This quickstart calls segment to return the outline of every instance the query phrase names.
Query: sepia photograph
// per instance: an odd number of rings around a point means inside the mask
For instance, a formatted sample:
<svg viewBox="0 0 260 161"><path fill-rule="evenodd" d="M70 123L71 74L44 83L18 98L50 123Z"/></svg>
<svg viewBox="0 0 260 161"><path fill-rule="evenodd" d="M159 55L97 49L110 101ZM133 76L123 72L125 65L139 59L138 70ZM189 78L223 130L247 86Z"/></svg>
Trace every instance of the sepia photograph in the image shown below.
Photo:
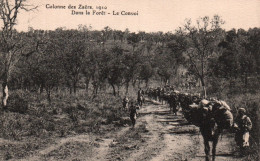
<svg viewBox="0 0 260 161"><path fill-rule="evenodd" d="M260 161L260 156L260 30L260 0L90 0L0 0L0 161Z"/></svg>

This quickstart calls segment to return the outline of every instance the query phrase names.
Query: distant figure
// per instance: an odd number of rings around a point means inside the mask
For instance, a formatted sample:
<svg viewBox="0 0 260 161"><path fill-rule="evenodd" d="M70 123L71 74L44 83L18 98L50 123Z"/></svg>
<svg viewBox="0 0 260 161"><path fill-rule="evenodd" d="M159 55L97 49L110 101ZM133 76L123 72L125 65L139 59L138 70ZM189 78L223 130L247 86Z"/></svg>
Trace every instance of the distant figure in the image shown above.
<svg viewBox="0 0 260 161"><path fill-rule="evenodd" d="M123 109L128 109L128 106L129 100L127 96L125 96L122 102L123 105Z"/></svg>
<svg viewBox="0 0 260 161"><path fill-rule="evenodd" d="M140 87L137 93L137 97L138 105L142 107L144 100L144 92Z"/></svg>
<svg viewBox="0 0 260 161"><path fill-rule="evenodd" d="M130 114L130 118L132 122L132 127L134 127L136 122L137 115L138 113L137 112L137 108L132 101L131 104L129 108Z"/></svg>
<svg viewBox="0 0 260 161"><path fill-rule="evenodd" d="M248 146L249 148L249 132L252 128L252 123L250 119L246 114L246 110L243 108L239 108L238 111L238 115L235 121L234 127L236 130L235 140L240 149L241 153L241 155L244 155L245 150Z"/></svg>

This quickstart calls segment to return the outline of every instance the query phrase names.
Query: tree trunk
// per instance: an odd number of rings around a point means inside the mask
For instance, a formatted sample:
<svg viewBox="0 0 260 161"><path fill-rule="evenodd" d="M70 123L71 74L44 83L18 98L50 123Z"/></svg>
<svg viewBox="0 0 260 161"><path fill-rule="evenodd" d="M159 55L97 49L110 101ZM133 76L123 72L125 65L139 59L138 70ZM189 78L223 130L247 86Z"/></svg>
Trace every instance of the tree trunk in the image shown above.
<svg viewBox="0 0 260 161"><path fill-rule="evenodd" d="M95 89L95 95L99 94L98 93L98 85Z"/></svg>
<svg viewBox="0 0 260 161"><path fill-rule="evenodd" d="M85 88L86 92L88 92L89 84L90 80L91 79L87 78L85 80Z"/></svg>
<svg viewBox="0 0 260 161"><path fill-rule="evenodd" d="M76 89L78 88L76 86L77 82L75 80L73 83L73 90L75 95L77 91Z"/></svg>
<svg viewBox="0 0 260 161"><path fill-rule="evenodd" d="M202 85L204 98L207 98L206 87L205 88L205 83L203 78L201 78L201 83Z"/></svg>
<svg viewBox="0 0 260 161"><path fill-rule="evenodd" d="M118 84L117 89L117 94L119 97L120 91L120 86Z"/></svg>
<svg viewBox="0 0 260 161"><path fill-rule="evenodd" d="M129 94L128 93L129 86L129 82L127 82L126 85L126 90L125 95Z"/></svg>
<svg viewBox="0 0 260 161"><path fill-rule="evenodd" d="M149 80L147 80L149 79L145 80L146 86L147 89L148 87Z"/></svg>
<svg viewBox="0 0 260 161"><path fill-rule="evenodd" d="M70 94L72 94L72 87L70 85L69 90L70 88Z"/></svg>
<svg viewBox="0 0 260 161"><path fill-rule="evenodd" d="M136 83L136 79L133 79L132 82L133 87L135 88Z"/></svg>
<svg viewBox="0 0 260 161"><path fill-rule="evenodd" d="M2 101L3 109L6 109L7 105L7 101L9 96L8 92L8 88L7 81L5 80L2 85L3 92L3 96Z"/></svg>
<svg viewBox="0 0 260 161"><path fill-rule="evenodd" d="M204 74L204 57L203 59L204 51L201 57L201 76L200 77L203 89L204 98L207 98L207 96L205 84L204 77L205 79Z"/></svg>
<svg viewBox="0 0 260 161"><path fill-rule="evenodd" d="M44 87L44 85L42 83L40 86L40 94L43 93Z"/></svg>
<svg viewBox="0 0 260 161"><path fill-rule="evenodd" d="M100 84L99 84L95 81L91 84L93 84L93 98L95 98L98 92L98 87L99 89Z"/></svg>
<svg viewBox="0 0 260 161"><path fill-rule="evenodd" d="M113 95L116 96L116 90L114 84L111 84L111 85L113 89Z"/></svg>
<svg viewBox="0 0 260 161"><path fill-rule="evenodd" d="M206 88L207 87L203 86L203 93L204 91L203 95L204 93L204 98L207 98Z"/></svg>
<svg viewBox="0 0 260 161"><path fill-rule="evenodd" d="M51 90L48 88L46 88L47 95L47 99L50 104L51 102Z"/></svg>

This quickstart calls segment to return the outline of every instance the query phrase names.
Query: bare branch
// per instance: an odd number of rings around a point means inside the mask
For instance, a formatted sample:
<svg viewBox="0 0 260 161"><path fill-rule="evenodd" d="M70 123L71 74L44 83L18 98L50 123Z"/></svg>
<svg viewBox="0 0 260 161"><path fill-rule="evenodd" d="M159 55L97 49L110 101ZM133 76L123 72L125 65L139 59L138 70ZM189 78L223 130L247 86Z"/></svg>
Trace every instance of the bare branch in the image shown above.
<svg viewBox="0 0 260 161"><path fill-rule="evenodd" d="M39 6L27 5L22 5L21 8L22 9L29 12L29 11L33 11L38 9Z"/></svg>

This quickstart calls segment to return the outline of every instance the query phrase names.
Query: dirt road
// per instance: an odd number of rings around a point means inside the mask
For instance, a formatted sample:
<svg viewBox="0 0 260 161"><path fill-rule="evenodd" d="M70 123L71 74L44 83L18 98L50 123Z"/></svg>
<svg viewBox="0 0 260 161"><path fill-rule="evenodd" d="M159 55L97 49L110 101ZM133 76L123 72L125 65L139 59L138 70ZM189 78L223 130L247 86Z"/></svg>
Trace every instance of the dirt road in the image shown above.
<svg viewBox="0 0 260 161"><path fill-rule="evenodd" d="M147 103L144 107L140 109L136 127L132 128L128 126L114 132L107 132L107 134L100 136L81 135L64 138L59 140L51 146L40 150L38 152L23 160L71 160L75 161L84 160L90 161L99 160L115 160L138 161L144 160L159 161L193 160L196 161L204 160L205 155L204 152L203 140L197 127L188 124L180 113L176 116L169 112L169 108L165 105L156 104L156 102L151 103ZM220 161L225 160L229 161L236 160L242 160L242 159L233 154L234 140L232 134L224 134L220 139L217 148L217 154L216 161Z"/></svg>

